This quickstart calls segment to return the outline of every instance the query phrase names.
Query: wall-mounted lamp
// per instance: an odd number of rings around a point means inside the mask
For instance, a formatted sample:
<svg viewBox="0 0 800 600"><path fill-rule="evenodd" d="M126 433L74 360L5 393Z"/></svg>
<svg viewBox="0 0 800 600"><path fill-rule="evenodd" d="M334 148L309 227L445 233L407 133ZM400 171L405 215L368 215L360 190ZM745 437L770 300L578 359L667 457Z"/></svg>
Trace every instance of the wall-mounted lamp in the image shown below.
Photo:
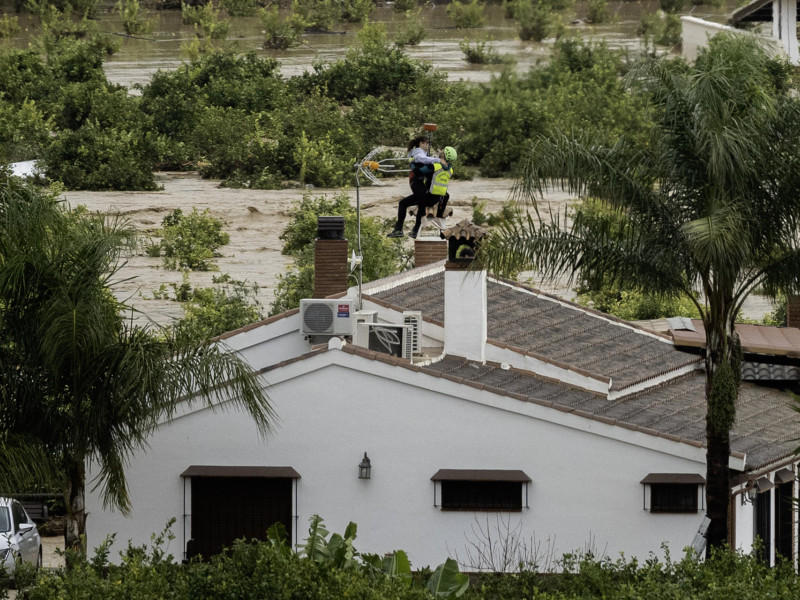
<svg viewBox="0 0 800 600"><path fill-rule="evenodd" d="M358 479L371 479L371 462L367 455L366 451L363 458L358 466Z"/></svg>
<svg viewBox="0 0 800 600"><path fill-rule="evenodd" d="M742 494L741 499L741 504L745 505L749 503L753 503L756 498L758 494L758 488L756 487L755 482L751 480L747 484Z"/></svg>

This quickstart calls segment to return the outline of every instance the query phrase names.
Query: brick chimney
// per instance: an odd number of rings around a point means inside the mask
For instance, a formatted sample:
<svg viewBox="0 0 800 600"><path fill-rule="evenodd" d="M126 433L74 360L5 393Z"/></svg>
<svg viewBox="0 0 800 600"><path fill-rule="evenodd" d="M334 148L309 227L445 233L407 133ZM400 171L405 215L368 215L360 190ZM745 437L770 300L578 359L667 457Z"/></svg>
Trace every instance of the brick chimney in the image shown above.
<svg viewBox="0 0 800 600"><path fill-rule="evenodd" d="M443 260L447 258L448 249L446 240L432 236L428 236L415 239L414 246L414 266L419 267Z"/></svg>
<svg viewBox="0 0 800 600"><path fill-rule="evenodd" d="M315 274L314 297L321 298L347 291L348 263L348 244L344 236L344 218L340 216L319 216L318 221L318 237L315 243Z"/></svg>

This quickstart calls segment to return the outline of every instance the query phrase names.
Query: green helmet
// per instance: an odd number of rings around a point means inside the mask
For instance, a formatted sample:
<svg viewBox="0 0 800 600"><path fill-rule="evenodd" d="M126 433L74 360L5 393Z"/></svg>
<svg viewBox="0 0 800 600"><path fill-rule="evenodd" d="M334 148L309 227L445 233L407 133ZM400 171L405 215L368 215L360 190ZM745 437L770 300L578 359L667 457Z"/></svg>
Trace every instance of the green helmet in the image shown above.
<svg viewBox="0 0 800 600"><path fill-rule="evenodd" d="M446 160L450 163L457 161L457 153L455 149L450 146L444 147L444 156Z"/></svg>

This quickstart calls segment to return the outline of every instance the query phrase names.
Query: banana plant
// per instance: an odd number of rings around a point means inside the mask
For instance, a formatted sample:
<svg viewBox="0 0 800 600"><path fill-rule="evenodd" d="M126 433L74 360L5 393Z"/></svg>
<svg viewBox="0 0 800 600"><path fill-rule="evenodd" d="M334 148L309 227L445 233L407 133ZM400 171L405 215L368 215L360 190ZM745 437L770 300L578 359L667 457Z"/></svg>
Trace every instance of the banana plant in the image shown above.
<svg viewBox="0 0 800 600"><path fill-rule="evenodd" d="M437 567L428 581L426 587L433 597L437 599L448 600L460 597L466 590L469 584L469 576L459 571L456 561L449 557L445 562L441 564Z"/></svg>

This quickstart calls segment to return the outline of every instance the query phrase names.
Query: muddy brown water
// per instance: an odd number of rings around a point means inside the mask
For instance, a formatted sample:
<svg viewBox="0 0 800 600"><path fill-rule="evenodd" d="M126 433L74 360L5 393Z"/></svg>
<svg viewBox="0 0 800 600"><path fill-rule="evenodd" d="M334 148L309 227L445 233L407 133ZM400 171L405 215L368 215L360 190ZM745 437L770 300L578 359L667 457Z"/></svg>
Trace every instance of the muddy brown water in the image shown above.
<svg viewBox="0 0 800 600"><path fill-rule="evenodd" d="M277 275L285 272L291 260L281 254L282 241L278 238L288 222L291 209L308 192L314 197L324 195L331 197L342 190L331 189L249 190L220 188L217 181L201 179L196 173L158 173L157 179L163 190L153 192L66 192L65 197L71 206L84 205L90 210L110 215L123 215L141 234L141 245L135 254L129 257L114 286L117 296L128 301L144 313L144 318L163 324L183 315L179 303L154 297L163 284L171 291L170 284L181 284L184 278L180 272L164 269L161 259L148 256L144 250L149 238L154 236L164 217L177 208L187 211L208 209L212 215L224 221L232 241L219 250L223 256L215 260L220 272L258 285L258 297L265 309L273 301ZM484 213L497 212L510 198L512 180L475 178L471 181L457 181L451 185L453 220L472 217L472 202L484 203ZM397 202L409 192L406 178L397 178L379 186L365 186L345 190L354 206L360 202L363 217L391 218L396 216ZM195 287L211 285L214 272L193 272L188 276ZM545 210L560 210L567 200L567 194L554 194ZM422 229L422 235L437 235L432 225ZM406 237L403 242L409 250L413 241ZM406 234L412 223L406 220Z"/></svg>
<svg viewBox="0 0 800 600"><path fill-rule="evenodd" d="M291 261L281 254L282 242L279 237L286 225L293 206L306 193L331 197L342 189L242 190L219 187L217 181L201 179L196 173L159 173L157 179L163 190L152 192L66 192L66 199L72 206L83 205L91 210L110 215L123 215L141 234L141 247L127 261L117 278L115 293L142 312L138 319L164 324L183 315L181 307L177 302L155 297L160 287L183 283L182 273L163 268L161 259L148 256L143 248L150 237L154 236L164 217L177 207L185 211L209 209L212 215L224 221L231 243L221 249L222 256L216 260L219 271L239 280L245 280L258 286L258 298L265 310L273 300L277 276L285 272ZM497 213L511 198L513 180L476 178L470 181L455 181L451 186L452 222L472 217L472 202L483 204L483 213ZM408 193L407 179L398 178L381 185L345 189L353 205L360 204L363 216L387 219L396 216L397 202ZM575 295L565 282L545 283L534 273L527 272L520 274L520 280L542 290L570 299ZM543 216L563 211L570 198L565 192L551 192L538 208ZM758 318L771 308L765 299L758 297L749 300L745 311L747 316ZM189 276L193 287L211 286L214 272L192 272ZM423 226L422 234L436 237L438 232L431 226ZM413 242L407 236L402 242L410 250ZM412 224L406 220L406 234Z"/></svg>
<svg viewBox="0 0 800 600"><path fill-rule="evenodd" d="M143 247L156 232L164 216L174 209L208 208L213 215L225 221L231 241L217 261L220 272L257 285L259 299L265 311L273 300L277 274L284 273L291 260L281 254L280 235L287 223L292 205L300 200L304 192L331 196L340 190L240 190L220 188L217 181L201 179L196 173L160 173L157 180L164 189L154 192L67 192L65 196L72 206L81 205L108 215L123 214L141 232L142 246L125 264L115 286L116 294L142 311L141 319L164 323L183 315L178 303L154 297L162 285L179 284L184 280L181 273L163 268L160 259L147 256ZM486 6L487 25L479 30L456 30L441 4L430 2L423 7L422 14L426 27L426 38L419 46L408 48L409 54L447 73L449 78L477 82L488 81L502 66L468 66L458 45L461 40L486 40L498 53L515 57L517 70L525 70L548 56L554 40L537 43L519 41L514 22L504 18L502 6ZM182 25L179 11L150 12L156 23L154 33L145 39L120 37L121 49L104 64L110 81L123 85L146 84L157 69L175 69L184 59L180 47L193 39L193 29ZM315 61L331 61L343 56L356 41L357 26L342 24L340 33L303 35L301 46L285 51L266 51L261 48L263 33L258 18L232 18L229 39L235 41L238 48L279 59L283 76L293 76L311 68ZM656 10L658 2L609 2L613 20L610 24L594 26L579 23L568 26L590 39L605 39L612 47L625 47L635 51L640 45L634 33L642 15ZM472 216L472 201L485 203L484 212L497 212L510 198L512 180L476 178L472 181L457 181L452 185L454 220ZM408 193L407 182L401 178L380 186L361 187L359 194L364 215L388 218L394 216L398 200ZM0 48L26 47L36 35L36 25L25 14L19 16L23 31L14 40L0 40ZM404 17L387 5L376 8L372 20L385 23L390 36L402 25ZM101 30L121 33L121 19L107 7L98 17ZM701 6L686 9L693 14L721 22L729 8ZM531 273L524 273L520 279L549 291L571 297L573 293L564 285L546 286ZM559 192L548 197L545 209L562 210L568 198ZM748 315L760 316L770 308L765 300L756 298L748 306ZM193 286L210 285L214 273L191 272L190 279ZM561 17L566 20L587 15L586 2L579 2ZM355 205L357 191L352 187L346 190Z"/></svg>
<svg viewBox="0 0 800 600"><path fill-rule="evenodd" d="M435 68L447 73L450 79L484 83L504 67L497 65L468 65L458 43L465 39L473 43L483 41L500 54L515 59L517 69L524 72L533 65L549 56L554 40L549 38L541 43L520 41L514 20L505 19L503 6L492 4L485 6L486 25L479 29L456 29L446 13L446 3L426 2L422 8L421 18L426 28L426 37L420 45L405 49L412 57L430 62ZM149 11L156 27L150 36L124 37L121 19L107 2L100 11L97 19L101 30L120 35L121 49L105 63L107 75L112 82L128 86L147 83L152 73L159 69L175 69L184 59L181 48L194 39L194 28L182 24L180 11ZM308 33L302 36L300 46L284 51L262 50L263 28L257 16L231 18L228 40L244 51L254 51L262 56L271 56L280 61L282 74L288 77L307 71L315 61L330 61L342 57L347 50L355 44L359 24L341 24L333 34ZM604 40L612 47L623 47L636 51L641 46L635 32L642 16L653 12L659 8L658 0L646 0L608 3L612 20L606 24L592 25L584 23L588 13L587 2L580 0L571 8L561 12L560 16L570 32L579 33L587 39ZM391 3L377 7L370 19L386 25L390 40L404 24L405 16L394 11ZM13 40L0 40L0 47L24 48L37 36L37 21L24 13L18 18L23 31ZM688 6L684 12L721 23L735 5Z"/></svg>

